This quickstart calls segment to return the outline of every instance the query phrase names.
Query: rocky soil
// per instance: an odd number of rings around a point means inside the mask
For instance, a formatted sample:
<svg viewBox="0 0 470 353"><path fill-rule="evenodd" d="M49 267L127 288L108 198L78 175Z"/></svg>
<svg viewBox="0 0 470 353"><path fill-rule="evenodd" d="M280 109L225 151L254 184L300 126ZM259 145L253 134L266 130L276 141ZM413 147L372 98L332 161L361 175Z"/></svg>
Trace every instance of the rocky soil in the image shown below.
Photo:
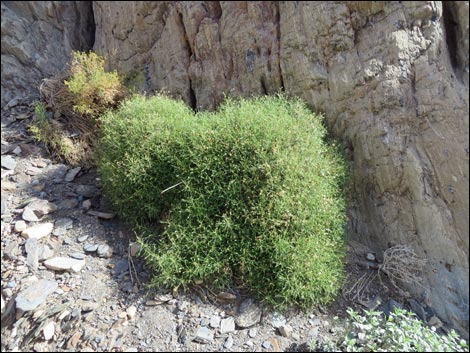
<svg viewBox="0 0 470 353"><path fill-rule="evenodd" d="M148 290L150 273L138 256L135 235L122 219L115 217L101 192L99 178L95 170L82 167L73 168L51 159L44 146L34 142L26 129L34 113L30 102L13 99L2 109L1 155L1 324L1 351L8 351L230 351L304 351L315 348L328 338L333 338L337 331L334 316L344 317L346 306L373 308L389 311L394 305L411 307L423 318L435 326L442 325L426 298L406 300L388 287L381 287L375 281L358 296L356 284L363 278L376 272L380 254L373 255L367 248L351 243L348 267L348 283L337 302L326 308L318 308L305 312L295 309L282 313L275 312L253 299L245 289L227 288L225 292L215 292L201 284L185 292Z"/></svg>

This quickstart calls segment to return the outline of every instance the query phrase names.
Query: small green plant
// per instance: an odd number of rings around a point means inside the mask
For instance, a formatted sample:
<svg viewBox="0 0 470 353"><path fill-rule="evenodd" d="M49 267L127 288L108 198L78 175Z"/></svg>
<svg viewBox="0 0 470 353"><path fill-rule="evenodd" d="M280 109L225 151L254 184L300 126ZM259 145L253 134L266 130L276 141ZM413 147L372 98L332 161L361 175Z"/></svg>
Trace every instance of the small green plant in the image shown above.
<svg viewBox="0 0 470 353"><path fill-rule="evenodd" d="M117 104L124 96L124 89L120 79L116 71L106 72L104 68L104 59L95 53L91 52L87 53L73 51L72 55L72 59L70 67L70 79L63 81L70 92L75 95L75 100L74 109L81 114L91 117L97 117L109 109L117 106Z"/></svg>
<svg viewBox="0 0 470 353"><path fill-rule="evenodd" d="M348 311L349 318L345 324L344 330L337 342L331 341L324 343L322 349L325 351L374 352L468 352L468 345L464 340L459 338L458 334L453 330L447 335L440 335L435 332L435 328L424 326L422 322L411 312L398 308L386 318L383 313L372 311L366 311L363 316L350 308Z"/></svg>
<svg viewBox="0 0 470 353"><path fill-rule="evenodd" d="M43 102L36 102L35 108L36 117L35 118L29 127L30 132L31 132L36 140L45 144L51 154L56 154L59 158L63 158L68 163L72 165L76 165L84 159L85 149L80 143L80 141L73 141L69 136L68 138L58 122L48 118L46 114L46 108Z"/></svg>
<svg viewBox="0 0 470 353"><path fill-rule="evenodd" d="M195 114L183 103L161 95L152 98L136 97L124 103L118 111L108 113L103 118L99 167L105 192L123 218L141 227L140 240L145 258L154 270L153 282L155 286L185 286L201 281L219 287L235 284L249 287L266 302L279 307L295 304L305 307L329 302L334 298L343 281L345 202L343 190L347 174L347 167L336 146L325 142L326 131L319 116L311 113L301 101L280 96L241 100L227 100L215 113L203 112Z"/></svg>

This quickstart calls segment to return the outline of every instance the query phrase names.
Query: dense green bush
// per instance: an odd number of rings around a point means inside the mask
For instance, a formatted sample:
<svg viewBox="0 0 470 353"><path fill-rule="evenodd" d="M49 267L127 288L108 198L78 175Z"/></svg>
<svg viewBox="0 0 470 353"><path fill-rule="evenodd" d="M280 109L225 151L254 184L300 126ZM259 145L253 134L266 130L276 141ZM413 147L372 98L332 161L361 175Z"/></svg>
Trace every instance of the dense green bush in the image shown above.
<svg viewBox="0 0 470 353"><path fill-rule="evenodd" d="M440 335L436 333L434 328L427 327L412 313L395 307L395 312L390 314L387 320L381 312L367 311L363 316L351 309L347 310L350 317L346 322L344 330L337 342L331 341L323 345L322 350L327 351L370 352L468 352L468 346L464 340L460 339L457 333L453 330L447 335Z"/></svg>
<svg viewBox="0 0 470 353"><path fill-rule="evenodd" d="M239 285L247 285L265 301L280 307L295 303L303 306L325 303L332 299L342 283L343 273L345 206L342 189L346 178L346 165L336 146L324 142L326 131L319 116L313 115L303 103L280 96L258 98L250 100L227 100L216 113L194 113L182 103L163 96L150 98L136 97L124 104L119 111L106 114L103 121L99 168L106 193L124 219L141 226L146 225L141 237L145 257L155 271L153 281L155 285L178 286L201 280L216 286L225 286L233 281Z"/></svg>

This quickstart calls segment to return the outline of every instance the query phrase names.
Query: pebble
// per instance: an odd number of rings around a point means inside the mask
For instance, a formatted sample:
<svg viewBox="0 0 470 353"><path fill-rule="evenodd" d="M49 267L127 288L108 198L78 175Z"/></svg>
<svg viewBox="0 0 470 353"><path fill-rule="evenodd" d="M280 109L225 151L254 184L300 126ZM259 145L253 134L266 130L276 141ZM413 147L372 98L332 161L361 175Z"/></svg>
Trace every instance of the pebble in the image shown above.
<svg viewBox="0 0 470 353"><path fill-rule="evenodd" d="M20 155L22 151L20 147L21 146L18 146L14 148L12 152L16 155Z"/></svg>
<svg viewBox="0 0 470 353"><path fill-rule="evenodd" d="M375 261L376 259L375 255L372 253L367 253L366 255L366 259L369 261Z"/></svg>
<svg viewBox="0 0 470 353"><path fill-rule="evenodd" d="M78 203L79 202L75 199L68 199L64 200L58 204L58 208L61 209L72 209L77 207Z"/></svg>
<svg viewBox="0 0 470 353"><path fill-rule="evenodd" d="M89 185L78 185L75 190L75 191L77 194L86 198L90 198L93 197L99 193L99 191L95 186Z"/></svg>
<svg viewBox="0 0 470 353"><path fill-rule="evenodd" d="M257 329L255 328L253 328L248 331L248 335L251 339L252 338L256 337L257 333Z"/></svg>
<svg viewBox="0 0 470 353"><path fill-rule="evenodd" d="M16 162L14 158L12 156L8 155L6 156L1 156L1 167L3 167L9 170L14 170L16 166Z"/></svg>
<svg viewBox="0 0 470 353"><path fill-rule="evenodd" d="M38 267L39 258L38 253L38 240L35 238L30 238L26 240L25 244L25 248L27 255L27 259L26 261L28 265L32 270L36 270Z"/></svg>
<svg viewBox="0 0 470 353"><path fill-rule="evenodd" d="M95 310L100 306L99 303L93 302L85 302L82 304L81 311L84 312L89 312Z"/></svg>
<svg viewBox="0 0 470 353"><path fill-rule="evenodd" d="M55 331L55 325L53 321L50 322L44 326L43 331L44 339L47 341L53 338Z"/></svg>
<svg viewBox="0 0 470 353"><path fill-rule="evenodd" d="M97 251L97 250L99 246L98 244L93 244L86 242L83 246L83 250L87 252L93 252Z"/></svg>
<svg viewBox="0 0 470 353"><path fill-rule="evenodd" d="M247 299L241 304L240 308L241 314L237 317L235 322L239 327L243 328L247 328L252 326L260 322L262 311L260 307L254 303L251 299Z"/></svg>
<svg viewBox="0 0 470 353"><path fill-rule="evenodd" d="M38 258L39 261L43 261L48 259L52 257L54 255L54 251L47 245L44 245L39 247Z"/></svg>
<svg viewBox="0 0 470 353"><path fill-rule="evenodd" d="M270 349L272 347L271 342L267 341L265 341L262 343L262 347L266 349Z"/></svg>
<svg viewBox="0 0 470 353"><path fill-rule="evenodd" d="M33 176L34 176L38 175L42 173L42 170L39 168L33 166L29 166L25 173L28 175Z"/></svg>
<svg viewBox="0 0 470 353"><path fill-rule="evenodd" d="M71 271L76 273L80 271L83 267L85 265L85 261L83 260L79 260L70 258L62 257L59 257L55 258L49 259L44 262L44 265L49 269L61 271L63 270L67 271Z"/></svg>
<svg viewBox="0 0 470 353"><path fill-rule="evenodd" d="M103 244L98 246L97 251L98 256L104 258L108 258L112 257L113 252L110 246L106 244Z"/></svg>
<svg viewBox="0 0 470 353"><path fill-rule="evenodd" d="M77 252L73 252L75 253L70 253L69 255L70 257L75 259L82 260L86 258L86 255L83 253Z"/></svg>
<svg viewBox="0 0 470 353"><path fill-rule="evenodd" d="M106 219L110 219L114 218L115 215L111 213L100 212L96 211L90 211L89 210L88 215L97 216L99 218Z"/></svg>
<svg viewBox="0 0 470 353"><path fill-rule="evenodd" d="M235 320L231 317L224 319L221 320L220 329L221 334L233 332L235 331Z"/></svg>
<svg viewBox="0 0 470 353"><path fill-rule="evenodd" d="M220 324L221 320L221 318L217 315L215 315L210 318L209 326L213 328L218 328Z"/></svg>
<svg viewBox="0 0 470 353"><path fill-rule="evenodd" d="M23 220L30 222L38 222L39 220L39 219L31 208L27 207L23 210L22 216Z"/></svg>
<svg viewBox="0 0 470 353"><path fill-rule="evenodd" d="M434 315L428 320L428 324L431 326L438 328L442 327L443 325L442 321L436 316Z"/></svg>
<svg viewBox="0 0 470 353"><path fill-rule="evenodd" d="M194 339L196 342L203 343L208 343L212 342L214 338L214 334L213 331L212 331L206 327L199 327L199 328L196 333L196 335Z"/></svg>
<svg viewBox="0 0 470 353"><path fill-rule="evenodd" d="M54 281L42 279L34 283L25 290L20 293L15 299L16 307L23 311L29 311L34 309L44 302L50 294L54 292L58 288L58 284Z"/></svg>
<svg viewBox="0 0 470 353"><path fill-rule="evenodd" d="M127 308L126 312L127 316L130 319L128 320L132 320L136 317L137 309L135 306L131 306Z"/></svg>
<svg viewBox="0 0 470 353"><path fill-rule="evenodd" d="M58 227L67 229L67 230L72 228L73 226L73 221L71 218L65 217L64 218L60 218L55 221L55 226Z"/></svg>
<svg viewBox="0 0 470 353"><path fill-rule="evenodd" d="M85 235L81 236L77 238L77 242L81 243L87 240L88 239L88 235Z"/></svg>
<svg viewBox="0 0 470 353"><path fill-rule="evenodd" d="M279 331L282 336L288 338L290 338L292 335L293 330L291 326L286 324L279 327Z"/></svg>
<svg viewBox="0 0 470 353"><path fill-rule="evenodd" d="M27 225L25 221L21 220L16 222L14 228L16 232L20 232L20 233L27 228Z"/></svg>
<svg viewBox="0 0 470 353"><path fill-rule="evenodd" d="M44 223L36 225L35 225L26 229L21 233L23 237L30 238L34 238L39 239L44 237L48 235L52 232L53 228L53 224L51 223Z"/></svg>
<svg viewBox="0 0 470 353"><path fill-rule="evenodd" d="M273 315L272 322L272 326L277 329L286 324L286 322L287 322L285 317L279 313L275 312Z"/></svg>
<svg viewBox="0 0 470 353"><path fill-rule="evenodd" d="M91 207L91 205L92 205L90 200L85 200L84 202L83 200L82 207L82 208L88 211Z"/></svg>
<svg viewBox="0 0 470 353"><path fill-rule="evenodd" d="M81 169L81 167L75 167L77 168L70 169L66 174L64 178L64 181L68 182L72 182L80 171Z"/></svg>
<svg viewBox="0 0 470 353"><path fill-rule="evenodd" d="M224 343L224 348L229 349L233 346L234 341L232 336L230 333L229 335Z"/></svg>
<svg viewBox="0 0 470 353"><path fill-rule="evenodd" d="M15 107L19 104L19 100L18 98L14 98L12 99L8 102L6 106L7 108L11 108Z"/></svg>

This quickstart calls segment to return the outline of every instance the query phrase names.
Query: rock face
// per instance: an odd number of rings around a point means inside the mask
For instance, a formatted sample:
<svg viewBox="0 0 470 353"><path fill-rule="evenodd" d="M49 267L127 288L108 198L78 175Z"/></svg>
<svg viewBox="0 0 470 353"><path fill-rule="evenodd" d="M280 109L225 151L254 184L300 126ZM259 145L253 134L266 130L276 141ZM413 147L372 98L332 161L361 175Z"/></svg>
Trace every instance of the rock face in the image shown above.
<svg viewBox="0 0 470 353"><path fill-rule="evenodd" d="M93 45L94 25L91 1L42 1L38 2L2 1L1 6L1 45L2 49L1 70L2 79L1 86L1 105L3 106L15 97L37 96L39 84L43 78L47 78L61 70L70 58L71 50L87 50Z"/></svg>
<svg viewBox="0 0 470 353"><path fill-rule="evenodd" d="M301 2L240 1L136 2L114 2L94 1L92 15L78 17L73 9L83 14L88 5L62 2L25 4L18 2L2 2L2 104L14 95L4 96L4 84L26 90L34 86L23 74L5 81L3 73L28 72L33 64L33 77L41 78L56 63L63 60L72 46L71 36L82 23L90 23L93 16L96 27L94 49L108 58L109 67L124 73L144 91L167 90L197 109L214 109L225 94L247 96L284 91L303 98L315 110L323 113L332 132L347 144L353 163L353 200L351 204L349 232L352 238L368 245L377 253L395 244L409 244L429 260L424 275L424 285L438 315L462 331L468 333L469 277L469 137L469 40L469 2L412 2ZM53 28L47 42L51 50L37 50L37 43L28 38L44 38L44 28ZM48 5L70 14L68 21L47 11ZM42 60L31 59L36 50L41 56ZM413 291L419 295L422 288L416 287ZM36 26L26 27L38 18Z"/></svg>

